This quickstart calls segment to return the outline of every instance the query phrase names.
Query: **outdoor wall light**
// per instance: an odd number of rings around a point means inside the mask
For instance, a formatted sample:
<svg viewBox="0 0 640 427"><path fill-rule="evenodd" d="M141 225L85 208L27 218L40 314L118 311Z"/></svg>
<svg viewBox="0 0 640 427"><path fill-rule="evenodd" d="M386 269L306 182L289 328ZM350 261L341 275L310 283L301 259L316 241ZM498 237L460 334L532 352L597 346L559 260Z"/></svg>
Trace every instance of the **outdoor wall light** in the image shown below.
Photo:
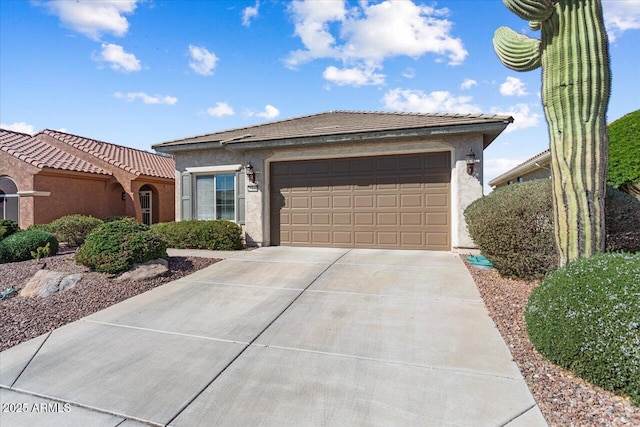
<svg viewBox="0 0 640 427"><path fill-rule="evenodd" d="M125 201L126 199L126 193L124 192L122 192L121 196L121 200Z"/></svg>
<svg viewBox="0 0 640 427"><path fill-rule="evenodd" d="M480 160L476 159L476 155L471 148L470 149L466 156L467 172L468 173L466 174L473 175L474 169L474 164L480 162Z"/></svg>
<svg viewBox="0 0 640 427"><path fill-rule="evenodd" d="M246 171L246 175L249 181L253 184L255 183L255 180L256 174L254 170L254 167L250 164L252 163L248 163L245 167Z"/></svg>

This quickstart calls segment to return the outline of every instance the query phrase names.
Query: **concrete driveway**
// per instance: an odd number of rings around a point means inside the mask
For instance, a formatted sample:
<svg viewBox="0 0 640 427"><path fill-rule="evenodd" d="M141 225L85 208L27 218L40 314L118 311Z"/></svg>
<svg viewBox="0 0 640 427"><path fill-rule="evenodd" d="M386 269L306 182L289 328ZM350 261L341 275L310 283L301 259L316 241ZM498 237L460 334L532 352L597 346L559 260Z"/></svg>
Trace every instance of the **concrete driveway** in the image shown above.
<svg viewBox="0 0 640 427"><path fill-rule="evenodd" d="M440 252L270 247L242 253L182 279L160 287L0 353L0 391L2 426L132 426L140 423L181 426L256 425L272 426L377 425L543 426L547 425L483 304L469 273L457 255Z"/></svg>

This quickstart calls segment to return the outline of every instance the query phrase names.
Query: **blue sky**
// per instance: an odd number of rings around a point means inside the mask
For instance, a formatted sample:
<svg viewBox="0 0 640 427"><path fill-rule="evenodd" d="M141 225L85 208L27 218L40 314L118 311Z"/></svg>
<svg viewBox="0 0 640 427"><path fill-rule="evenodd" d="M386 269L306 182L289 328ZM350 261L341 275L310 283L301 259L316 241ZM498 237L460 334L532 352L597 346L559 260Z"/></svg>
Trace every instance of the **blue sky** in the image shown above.
<svg viewBox="0 0 640 427"><path fill-rule="evenodd" d="M145 150L158 142L269 121L334 110L402 111L435 113L497 113L514 115L516 121L485 152L485 182L548 147L547 128L540 100L540 70L519 74L504 67L494 54L491 39L496 28L504 25L534 37L539 36L497 0L385 1L343 1L339 0L279 1L120 0L106 1L74 0L48 1L0 0L0 126L29 133L49 128ZM610 39L613 86L608 118L610 122L640 107L640 0L603 0L603 7Z"/></svg>

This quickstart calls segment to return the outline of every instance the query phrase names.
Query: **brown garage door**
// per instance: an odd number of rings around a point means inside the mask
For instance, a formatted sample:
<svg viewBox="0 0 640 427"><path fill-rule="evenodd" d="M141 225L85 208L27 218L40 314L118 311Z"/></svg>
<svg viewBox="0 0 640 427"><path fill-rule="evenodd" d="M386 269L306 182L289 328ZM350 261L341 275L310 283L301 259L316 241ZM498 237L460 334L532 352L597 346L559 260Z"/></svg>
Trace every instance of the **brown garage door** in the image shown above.
<svg viewBox="0 0 640 427"><path fill-rule="evenodd" d="M400 155L271 163L271 245L314 246L450 250L450 152Z"/></svg>

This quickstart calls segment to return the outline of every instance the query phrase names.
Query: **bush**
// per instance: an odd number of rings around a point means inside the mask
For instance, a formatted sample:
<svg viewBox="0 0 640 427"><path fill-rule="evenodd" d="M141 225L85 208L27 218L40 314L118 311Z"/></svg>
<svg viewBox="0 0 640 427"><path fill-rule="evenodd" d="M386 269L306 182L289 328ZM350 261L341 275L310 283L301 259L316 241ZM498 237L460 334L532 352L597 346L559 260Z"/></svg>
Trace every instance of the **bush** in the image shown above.
<svg viewBox="0 0 640 427"><path fill-rule="evenodd" d="M196 220L190 220L188 221L171 222L155 224L151 226L152 230L164 238L170 247L182 249L236 250L243 248L242 231L241 227L234 223L226 220L216 220L212 221Z"/></svg>
<svg viewBox="0 0 640 427"><path fill-rule="evenodd" d="M6 228L4 226L0 226L0 240L2 240L4 235L6 231Z"/></svg>
<svg viewBox="0 0 640 427"><path fill-rule="evenodd" d="M59 240L65 242L70 246L76 247L83 244L87 235L103 222L102 220L89 216L75 214L59 218L50 223L49 227L57 236Z"/></svg>
<svg viewBox="0 0 640 427"><path fill-rule="evenodd" d="M636 184L640 183L640 142L640 110L636 110L614 121L608 126L609 136L609 160L607 176L608 184L616 188L631 184Z"/></svg>
<svg viewBox="0 0 640 427"><path fill-rule="evenodd" d="M521 183L499 188L488 195L473 202L464 212L470 235L483 253L494 265L501 275L528 280L541 278L558 267L558 257L555 246L552 205L552 185L550 180L544 179ZM605 208L607 232L607 251L617 251L636 252L640 250L640 236L637 230L640 229L640 202L624 192L608 187Z"/></svg>
<svg viewBox="0 0 640 427"><path fill-rule="evenodd" d="M5 230L4 234L3 234L2 238L6 238L15 233L20 231L19 225L14 221L10 219L0 219L0 226L4 228Z"/></svg>
<svg viewBox="0 0 640 427"><path fill-rule="evenodd" d="M33 224L26 229L29 230L40 230L45 231L50 233L55 234L50 224Z"/></svg>
<svg viewBox="0 0 640 427"><path fill-rule="evenodd" d="M640 254L602 254L594 257L573 262L551 274L532 293L525 314L528 333L535 348L553 362L606 389L627 394L636 405L640 405Z"/></svg>
<svg viewBox="0 0 640 427"><path fill-rule="evenodd" d="M84 243L78 250L75 258L77 263L90 267L96 271L113 274L128 270L135 264L158 258L167 258L166 243L161 237L153 233L148 226L142 224L131 218L104 223L100 225L88 235Z"/></svg>
<svg viewBox="0 0 640 427"><path fill-rule="evenodd" d="M0 243L0 262L4 263L11 262L25 261L33 258L31 252L37 253L39 247L44 247L49 243L50 254L55 255L58 250L58 239L51 233L40 230L28 230L15 233L4 239Z"/></svg>
<svg viewBox="0 0 640 427"><path fill-rule="evenodd" d="M102 218L102 221L106 223L106 222L110 222L117 221L124 219L134 219L135 221L135 218L127 216L117 215L113 215L115 216L109 216Z"/></svg>
<svg viewBox="0 0 640 427"><path fill-rule="evenodd" d="M607 191L606 208L607 232L607 251L640 252L640 201L627 193L616 189L609 188Z"/></svg>
<svg viewBox="0 0 640 427"><path fill-rule="evenodd" d="M558 262L553 231L551 187L550 180L535 180L497 189L488 195L473 202L464 212L470 235L483 253L503 276L529 279L542 277L557 266Z"/></svg>

